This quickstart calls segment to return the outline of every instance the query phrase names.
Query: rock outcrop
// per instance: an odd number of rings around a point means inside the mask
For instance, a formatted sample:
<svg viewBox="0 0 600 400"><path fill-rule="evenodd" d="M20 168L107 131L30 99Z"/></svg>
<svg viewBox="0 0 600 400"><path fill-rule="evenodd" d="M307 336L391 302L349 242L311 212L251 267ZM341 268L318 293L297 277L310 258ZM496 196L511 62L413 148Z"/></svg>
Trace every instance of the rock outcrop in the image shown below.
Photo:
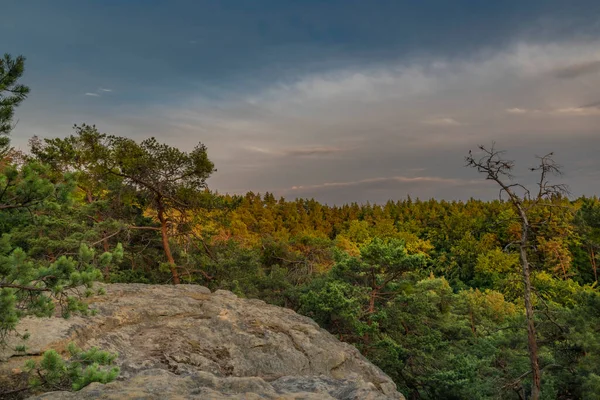
<svg viewBox="0 0 600 400"><path fill-rule="evenodd" d="M71 340L85 348L96 346L119 354L118 363L122 369L118 381L105 385L93 384L76 393L54 392L41 395L35 399L245 399L332 399L361 400L403 399L390 378L369 362L352 346L341 342L318 326L315 322L290 310L270 305L258 300L241 299L226 291L211 292L206 288L194 285L165 286L133 284L103 285L107 294L92 298L90 307L98 312L93 317L53 318L26 318L20 323L19 332L30 331L27 356L12 353L15 343L0 351L0 375L14 374L25 360L52 348L63 351Z"/></svg>

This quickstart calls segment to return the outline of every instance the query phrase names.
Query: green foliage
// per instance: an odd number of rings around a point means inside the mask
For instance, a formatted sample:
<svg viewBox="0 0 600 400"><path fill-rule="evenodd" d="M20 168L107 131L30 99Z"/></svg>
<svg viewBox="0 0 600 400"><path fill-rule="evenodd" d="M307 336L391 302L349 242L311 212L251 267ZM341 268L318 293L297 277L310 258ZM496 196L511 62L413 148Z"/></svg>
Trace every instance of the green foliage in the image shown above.
<svg viewBox="0 0 600 400"><path fill-rule="evenodd" d="M22 249L16 248L0 254L0 263L3 267L0 271L0 324L0 339L4 339L5 335L15 327L20 318L26 315L47 316L53 316L56 303L60 307L61 313L64 317L68 317L74 312L87 313L87 306L81 299L80 286L91 288L94 281L101 279L102 275L98 268L97 260L103 260L102 256L96 258L94 250L82 243L77 257L62 256L53 262L45 262L29 259ZM109 258L118 258L121 250L118 248Z"/></svg>
<svg viewBox="0 0 600 400"><path fill-rule="evenodd" d="M49 350L44 353L40 361L28 360L25 365L25 369L29 374L29 385L35 390L70 390L77 391L94 382L108 383L116 379L120 371L114 364L117 354L99 350L95 347L85 351L78 347L73 342L68 345L68 358L64 359L54 350Z"/></svg>
<svg viewBox="0 0 600 400"><path fill-rule="evenodd" d="M52 197L57 198L64 198L72 187L68 180L58 185L53 184L47 177L49 171L48 167L38 163L32 162L19 167L12 165L8 165L0 170L0 207L3 217L0 223L0 228L5 233L11 225L21 222L18 218L24 216L18 211L27 210L32 211L41 205Z"/></svg>
<svg viewBox="0 0 600 400"><path fill-rule="evenodd" d="M75 187L70 175L58 180L51 178L48 167L36 162L30 162L19 167L9 165L0 171L0 184L3 188L0 200L3 204L0 208L0 312L0 341L4 341L6 334L14 329L20 318L26 315L52 316L57 304L63 316L68 317L74 312L86 312L87 307L81 300L83 294L77 287L92 288L93 282L102 278L99 268L106 268L123 257L123 249L119 244L112 253L108 252L98 255L96 250L87 244L95 239L94 230L80 220L79 208L73 202L72 194Z"/></svg>
<svg viewBox="0 0 600 400"><path fill-rule="evenodd" d="M114 164L114 173L122 176L141 189L148 191L148 195L154 195L151 191L158 189L162 195L175 204L179 202L188 204L195 199L188 197L191 193L205 188L205 181L214 170L214 166L207 156L206 147L201 144L197 145L191 152L187 153L169 145L160 143L154 138L147 139L138 144L134 141L126 138L113 136L110 140L110 149L113 154L111 160Z"/></svg>
<svg viewBox="0 0 600 400"><path fill-rule="evenodd" d="M351 337L360 337L368 331L368 325L365 321L366 312L364 306L368 299L368 291L364 288L358 287L346 282L327 279L317 280L300 295L300 312L311 317L323 327L347 340Z"/></svg>
<svg viewBox="0 0 600 400"><path fill-rule="evenodd" d="M401 243L391 241L387 243L376 239L361 249L361 257L344 257L325 275L312 281L299 297L299 311L314 318L322 326L341 338L354 344L369 358L393 378L405 394L427 399L446 398L456 399L473 398L518 398L518 393L529 390L527 352L527 347L523 330L523 316L519 308L498 291L471 289L455 291L444 278L419 279L418 274L406 273L422 264L422 255L407 263L407 253ZM534 279L540 294L538 298L539 313L538 330L540 335L542 367L546 367L543 382L544 395L551 399L569 392L584 396L584 381L592 386L597 369L597 341L592 334L600 320L591 309L598 299L598 292L592 287L581 287L572 281L558 281L547 273L538 273ZM513 256L500 252L481 254L478 264L480 272L499 277L515 268ZM370 310L369 300L374 288L385 292L375 298L375 310ZM575 370L585 375L579 377L568 372ZM495 279L487 279L487 284L494 286ZM395 276L394 271L405 271Z"/></svg>
<svg viewBox="0 0 600 400"><path fill-rule="evenodd" d="M25 57L21 56L14 58L7 54L0 59L0 160L8 154L10 140L7 136L13 128L14 109L26 98L29 92L29 88L23 85L18 83L24 72Z"/></svg>

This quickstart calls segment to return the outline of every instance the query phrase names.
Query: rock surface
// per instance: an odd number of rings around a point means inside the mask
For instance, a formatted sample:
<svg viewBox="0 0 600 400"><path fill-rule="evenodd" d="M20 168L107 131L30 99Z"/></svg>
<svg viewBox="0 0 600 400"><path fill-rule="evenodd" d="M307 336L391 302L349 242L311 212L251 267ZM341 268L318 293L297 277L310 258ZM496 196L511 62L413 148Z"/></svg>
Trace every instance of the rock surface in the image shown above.
<svg viewBox="0 0 600 400"><path fill-rule="evenodd" d="M119 354L120 379L107 385L93 384L76 393L61 392L45 393L36 399L248 399L330 399L363 400L403 399L390 378L364 358L353 346L340 342L310 319L284 308L268 305L262 301L241 299L226 291L211 292L206 288L195 285L164 286L135 284L103 285L108 294L92 298L90 307L98 311L94 317L23 319L18 329L22 333L29 331L28 354L24 356L12 352L16 341L0 352L0 375L14 374L26 359L52 348L62 351L71 340L84 348L96 346Z"/></svg>

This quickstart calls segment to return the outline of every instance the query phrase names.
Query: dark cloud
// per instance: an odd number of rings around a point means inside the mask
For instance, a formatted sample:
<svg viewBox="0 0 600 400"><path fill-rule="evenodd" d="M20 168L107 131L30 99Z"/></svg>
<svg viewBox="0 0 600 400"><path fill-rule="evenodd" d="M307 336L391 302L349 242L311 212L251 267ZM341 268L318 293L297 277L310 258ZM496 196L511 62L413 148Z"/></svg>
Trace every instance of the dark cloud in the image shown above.
<svg viewBox="0 0 600 400"><path fill-rule="evenodd" d="M596 108L600 107L600 101L596 101L596 102L591 103L581 106L581 108Z"/></svg>
<svg viewBox="0 0 600 400"><path fill-rule="evenodd" d="M226 1L123 2L110 0L95 4L71 0L55 4L40 0L28 2L9 0L2 10L14 18L0 26L0 49L29 56L24 82L32 87L32 95L17 111L20 122L12 137L15 144L24 147L29 136L62 136L70 133L72 123L95 123L101 130L138 139L151 136L188 150L199 141L205 143L218 169L208 183L220 192L269 191L292 196L315 197L333 204L354 201L384 201L405 196L446 198L497 197L497 189L491 185L473 183L481 177L463 166L464 155L471 148L496 141L528 166L532 155L556 150L575 194L597 194L600 186L597 161L600 114L597 89L600 83L599 1L544 0L483 2L470 0L409 2L385 0L368 2L347 0L291 2L278 0Z"/></svg>
<svg viewBox="0 0 600 400"><path fill-rule="evenodd" d="M575 78L586 75L600 72L600 60L591 60L563 67L556 69L553 73L557 78L566 79L570 79Z"/></svg>

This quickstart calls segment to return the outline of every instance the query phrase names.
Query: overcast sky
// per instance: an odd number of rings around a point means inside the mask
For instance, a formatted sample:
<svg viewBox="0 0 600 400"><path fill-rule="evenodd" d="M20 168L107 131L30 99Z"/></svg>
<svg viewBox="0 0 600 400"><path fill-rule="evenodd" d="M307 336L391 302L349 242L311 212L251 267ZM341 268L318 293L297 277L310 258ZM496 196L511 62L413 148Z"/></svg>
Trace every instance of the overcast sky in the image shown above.
<svg viewBox="0 0 600 400"><path fill-rule="evenodd" d="M0 51L28 57L23 82L31 87L31 95L17 111L18 125L12 135L14 145L24 149L30 136L50 137L71 135L73 123L95 124L101 131L141 139L151 136L183 149L191 149L199 141L205 144L218 170L209 180L209 187L223 193L270 192L290 198L308 197L332 204L367 201L380 203L407 197L448 199L495 198L498 189L463 165L468 150L493 141L517 162L519 179L533 181L526 168L536 163L534 157L552 151L566 173L558 181L568 183L574 196L600 194L600 0L515 1L445 0L399 1L219 0L209 1L107 0L87 1L3 0L0 28Z"/></svg>

